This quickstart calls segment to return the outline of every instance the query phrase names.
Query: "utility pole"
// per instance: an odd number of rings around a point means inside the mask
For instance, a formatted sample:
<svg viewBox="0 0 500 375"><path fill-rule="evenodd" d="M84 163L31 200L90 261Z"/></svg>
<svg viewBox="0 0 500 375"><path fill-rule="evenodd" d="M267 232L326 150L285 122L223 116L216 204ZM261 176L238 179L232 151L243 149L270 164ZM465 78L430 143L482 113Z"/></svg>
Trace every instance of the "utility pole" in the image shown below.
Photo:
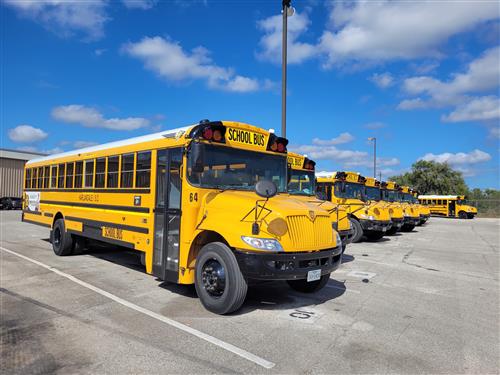
<svg viewBox="0 0 500 375"><path fill-rule="evenodd" d="M368 139L369 141L373 141L374 148L373 155L373 177L376 178L376 137L369 137Z"/></svg>
<svg viewBox="0 0 500 375"><path fill-rule="evenodd" d="M287 17L294 15L294 10L291 6L291 0L282 0L283 27L282 30L282 113L281 136L286 138L286 97L287 75Z"/></svg>

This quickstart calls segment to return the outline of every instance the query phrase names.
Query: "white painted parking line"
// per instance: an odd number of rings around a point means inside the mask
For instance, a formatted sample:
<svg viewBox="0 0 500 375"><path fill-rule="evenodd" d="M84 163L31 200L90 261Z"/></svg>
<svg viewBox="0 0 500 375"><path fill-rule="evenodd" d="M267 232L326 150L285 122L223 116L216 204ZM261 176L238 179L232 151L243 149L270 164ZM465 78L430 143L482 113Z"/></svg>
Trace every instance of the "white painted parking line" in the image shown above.
<svg viewBox="0 0 500 375"><path fill-rule="evenodd" d="M348 273L347 276L358 278L366 279L370 279L377 275L375 273L360 271L352 271Z"/></svg>
<svg viewBox="0 0 500 375"><path fill-rule="evenodd" d="M276 364L242 349L202 332L176 321L149 310L130 302L92 285L71 275L36 260L0 246L0 249L8 253L33 263L72 281L99 294L108 298L122 305L160 321L190 334L237 355L267 369L273 368Z"/></svg>

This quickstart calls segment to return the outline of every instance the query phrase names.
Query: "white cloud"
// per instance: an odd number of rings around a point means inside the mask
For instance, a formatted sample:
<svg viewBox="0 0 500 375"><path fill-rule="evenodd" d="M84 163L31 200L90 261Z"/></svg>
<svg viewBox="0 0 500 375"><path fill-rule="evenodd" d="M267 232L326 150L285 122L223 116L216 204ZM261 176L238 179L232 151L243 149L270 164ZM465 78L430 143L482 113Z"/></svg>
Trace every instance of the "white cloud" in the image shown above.
<svg viewBox="0 0 500 375"><path fill-rule="evenodd" d="M418 160L432 161L449 164L453 166L462 165L473 164L485 162L490 160L491 156L487 153L480 150L476 149L472 151L467 153L462 152L456 153L451 153L447 152L440 154L427 153L422 157Z"/></svg>
<svg viewBox="0 0 500 375"><path fill-rule="evenodd" d="M100 56L104 54L107 50L105 49L96 49L95 48L94 53L96 56Z"/></svg>
<svg viewBox="0 0 500 375"><path fill-rule="evenodd" d="M98 144L97 142L87 141L75 141L73 144L73 145L76 149L88 147L93 146Z"/></svg>
<svg viewBox="0 0 500 375"><path fill-rule="evenodd" d="M293 16L288 18L287 31L288 29L287 42L287 62L290 64L300 63L314 56L319 52L316 46L312 44L297 41L298 37L307 31L311 22L307 13L300 13L296 12ZM257 21L257 28L264 32L259 42L259 50L257 54L258 59L265 61L269 61L277 64L281 63L282 51L282 15L276 15Z"/></svg>
<svg viewBox="0 0 500 375"><path fill-rule="evenodd" d="M480 121L484 121L500 119L500 98L496 96L485 96L481 97L475 98L465 103L457 106L454 111L447 115L442 117L442 120L446 122Z"/></svg>
<svg viewBox="0 0 500 375"><path fill-rule="evenodd" d="M454 35L470 30L481 22L499 18L499 8L497 2L419 2L389 1L362 1L357 2L339 1L335 2L331 10L330 17L331 29L324 32L321 38L320 47L327 57L325 66L352 61L379 62L393 60L410 59L426 57L438 58L442 55L438 48L441 44Z"/></svg>
<svg viewBox="0 0 500 375"><path fill-rule="evenodd" d="M122 2L126 8L131 9L136 9L147 10L152 8L156 5L158 1L156 0L122 0Z"/></svg>
<svg viewBox="0 0 500 375"><path fill-rule="evenodd" d="M44 140L48 135L46 132L38 128L28 125L19 125L18 127L12 128L8 130L8 135L10 139L14 142L21 143L35 143Z"/></svg>
<svg viewBox="0 0 500 375"><path fill-rule="evenodd" d="M152 38L146 37L136 43L127 43L121 48L125 53L142 61L147 69L149 69L168 81L177 82L196 79L205 80L210 88L234 92L250 92L265 88L266 83L262 83L255 79L235 74L233 69L221 67L215 64L210 57L209 51L203 47L196 47L190 52L186 52L177 42L157 36Z"/></svg>
<svg viewBox="0 0 500 375"><path fill-rule="evenodd" d="M61 106L57 107L52 110L52 117L57 120L67 123L80 124L86 127L105 128L113 130L134 130L145 127L149 125L149 120L141 117L115 118L106 119L97 109L80 105L70 105L66 106Z"/></svg>
<svg viewBox="0 0 500 375"><path fill-rule="evenodd" d="M500 128L498 124L494 125L496 126L490 128L489 131L489 136L492 138L496 139L500 139Z"/></svg>
<svg viewBox="0 0 500 375"><path fill-rule="evenodd" d="M59 147L55 147L51 149L40 150L36 147L32 146L21 146L23 147L18 147L17 150L22 151L35 153L46 154L53 154L60 153L64 151L63 149Z"/></svg>
<svg viewBox="0 0 500 375"><path fill-rule="evenodd" d="M375 73L368 79L371 81L380 88L385 88L389 87L394 83L394 79L392 75L388 72L384 72L386 73Z"/></svg>
<svg viewBox="0 0 500 375"><path fill-rule="evenodd" d="M347 132L343 132L345 133L342 133L337 137L327 140L316 138L313 139L312 142L315 145L325 146L330 145L335 145L342 144L350 142L354 140L354 136Z"/></svg>
<svg viewBox="0 0 500 375"><path fill-rule="evenodd" d="M53 32L62 37L68 37L72 36L76 33L82 34L88 40L96 40L104 36L104 25L109 19L106 13L107 2L103 0L81 1L45 0L4 0L5 4L16 10L18 14L39 23L45 28Z"/></svg>

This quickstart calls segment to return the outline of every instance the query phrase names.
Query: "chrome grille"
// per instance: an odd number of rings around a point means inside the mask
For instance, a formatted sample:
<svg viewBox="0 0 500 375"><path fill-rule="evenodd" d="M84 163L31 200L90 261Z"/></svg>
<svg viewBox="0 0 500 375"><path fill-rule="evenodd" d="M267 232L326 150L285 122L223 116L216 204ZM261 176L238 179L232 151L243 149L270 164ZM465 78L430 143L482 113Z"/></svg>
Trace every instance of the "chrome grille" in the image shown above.
<svg viewBox="0 0 500 375"><path fill-rule="evenodd" d="M295 250L314 250L320 248L331 247L333 239L333 235L332 222L328 216L318 216L312 221L307 215L296 215L287 217L290 239Z"/></svg>

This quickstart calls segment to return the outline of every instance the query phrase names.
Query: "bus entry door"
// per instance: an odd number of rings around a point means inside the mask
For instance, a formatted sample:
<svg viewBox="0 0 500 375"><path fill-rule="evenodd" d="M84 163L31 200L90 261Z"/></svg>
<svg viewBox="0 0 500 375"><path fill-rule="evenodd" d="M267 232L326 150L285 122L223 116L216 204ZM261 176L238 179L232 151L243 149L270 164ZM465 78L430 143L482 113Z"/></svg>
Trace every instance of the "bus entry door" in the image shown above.
<svg viewBox="0 0 500 375"><path fill-rule="evenodd" d="M153 274L161 279L173 282L178 282L179 260L181 201L181 180L182 148L172 148L170 149L158 150L157 155L156 201L154 210L155 214L155 228L153 262Z"/></svg>
<svg viewBox="0 0 500 375"><path fill-rule="evenodd" d="M449 201L448 202L449 216L454 217L455 217L456 205L454 200L451 200Z"/></svg>

